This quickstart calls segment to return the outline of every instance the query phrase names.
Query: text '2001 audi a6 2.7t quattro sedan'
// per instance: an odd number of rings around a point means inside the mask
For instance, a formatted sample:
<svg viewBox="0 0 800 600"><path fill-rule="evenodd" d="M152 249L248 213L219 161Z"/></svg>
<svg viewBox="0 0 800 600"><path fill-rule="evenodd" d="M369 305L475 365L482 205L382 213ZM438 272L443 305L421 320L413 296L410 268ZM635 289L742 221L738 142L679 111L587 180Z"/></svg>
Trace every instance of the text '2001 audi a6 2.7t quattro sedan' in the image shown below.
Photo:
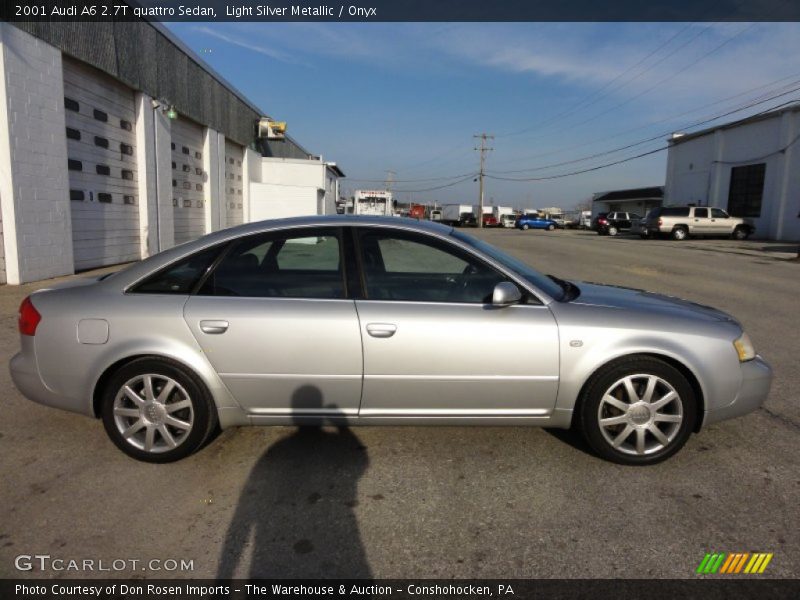
<svg viewBox="0 0 800 600"><path fill-rule="evenodd" d="M597 454L623 464L652 464L673 455L700 427L755 410L767 397L772 377L770 367L757 355L739 323L723 312L687 301L637 290L567 281L542 274L491 246L444 225L395 218L333 216L267 221L230 228L168 250L111 275L37 291L22 302L19 318L22 349L10 362L13 380L25 396L39 403L101 418L112 441L132 458L162 463L185 457L202 446L219 427L246 425L421 425L537 425L579 429Z"/></svg>

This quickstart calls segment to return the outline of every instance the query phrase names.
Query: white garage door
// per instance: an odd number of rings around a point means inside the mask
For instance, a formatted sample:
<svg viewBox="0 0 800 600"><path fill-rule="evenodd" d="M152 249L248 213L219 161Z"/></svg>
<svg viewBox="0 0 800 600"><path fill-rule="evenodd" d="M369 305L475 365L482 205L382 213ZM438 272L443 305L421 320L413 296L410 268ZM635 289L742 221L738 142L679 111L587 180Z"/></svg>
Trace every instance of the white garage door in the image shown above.
<svg viewBox="0 0 800 600"><path fill-rule="evenodd" d="M175 243L180 244L197 238L205 234L204 188L207 176L203 168L203 128L188 120L179 117L171 124L174 227Z"/></svg>
<svg viewBox="0 0 800 600"><path fill-rule="evenodd" d="M241 224L243 220L243 190L244 186L242 161L244 156L243 147L226 139L225 150L225 199L226 203L224 212L225 220L222 227L229 227Z"/></svg>
<svg viewBox="0 0 800 600"><path fill-rule="evenodd" d="M134 125L135 109L133 91L91 67L65 57L63 63L66 127L74 257L75 269L79 270L140 259L140 235Z"/></svg>

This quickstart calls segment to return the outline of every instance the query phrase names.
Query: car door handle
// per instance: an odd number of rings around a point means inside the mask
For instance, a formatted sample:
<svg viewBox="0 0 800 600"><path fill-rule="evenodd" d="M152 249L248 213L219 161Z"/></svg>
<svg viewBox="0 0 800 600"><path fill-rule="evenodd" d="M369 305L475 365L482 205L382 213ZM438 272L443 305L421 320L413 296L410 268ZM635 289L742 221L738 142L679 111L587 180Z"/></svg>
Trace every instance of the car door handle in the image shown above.
<svg viewBox="0 0 800 600"><path fill-rule="evenodd" d="M221 334L227 331L229 325L228 321L222 320L200 320L200 328L204 333L211 334Z"/></svg>
<svg viewBox="0 0 800 600"><path fill-rule="evenodd" d="M388 338L393 336L397 330L397 326L393 324L383 323L371 323L366 326L367 331L372 337L381 338Z"/></svg>

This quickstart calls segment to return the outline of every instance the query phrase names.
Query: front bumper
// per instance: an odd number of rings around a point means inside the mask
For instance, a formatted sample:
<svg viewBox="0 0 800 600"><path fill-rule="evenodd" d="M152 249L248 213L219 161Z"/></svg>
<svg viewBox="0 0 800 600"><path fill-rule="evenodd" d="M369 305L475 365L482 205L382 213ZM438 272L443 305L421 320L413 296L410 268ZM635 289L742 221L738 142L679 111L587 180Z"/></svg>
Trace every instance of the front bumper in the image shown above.
<svg viewBox="0 0 800 600"><path fill-rule="evenodd" d="M740 364L742 376L741 385L736 397L732 403L723 407L706 411L704 417L703 426L744 415L754 411L762 405L769 393L773 376L771 366L759 356L754 359Z"/></svg>

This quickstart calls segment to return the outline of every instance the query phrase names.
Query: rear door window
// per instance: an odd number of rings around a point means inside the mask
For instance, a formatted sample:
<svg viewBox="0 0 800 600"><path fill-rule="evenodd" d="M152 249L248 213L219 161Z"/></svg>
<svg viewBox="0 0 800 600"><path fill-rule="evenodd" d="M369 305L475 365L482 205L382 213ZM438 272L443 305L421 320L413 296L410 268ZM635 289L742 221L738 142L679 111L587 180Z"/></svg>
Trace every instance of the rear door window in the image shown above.
<svg viewBox="0 0 800 600"><path fill-rule="evenodd" d="M332 299L345 298L344 274L339 230L335 228L316 228L250 236L237 242L225 256L206 280L199 291L199 295L254 297Z"/></svg>
<svg viewBox="0 0 800 600"><path fill-rule="evenodd" d="M708 209L706 208L695 208L694 213L694 217L697 218L704 218L702 219L708 218Z"/></svg>

